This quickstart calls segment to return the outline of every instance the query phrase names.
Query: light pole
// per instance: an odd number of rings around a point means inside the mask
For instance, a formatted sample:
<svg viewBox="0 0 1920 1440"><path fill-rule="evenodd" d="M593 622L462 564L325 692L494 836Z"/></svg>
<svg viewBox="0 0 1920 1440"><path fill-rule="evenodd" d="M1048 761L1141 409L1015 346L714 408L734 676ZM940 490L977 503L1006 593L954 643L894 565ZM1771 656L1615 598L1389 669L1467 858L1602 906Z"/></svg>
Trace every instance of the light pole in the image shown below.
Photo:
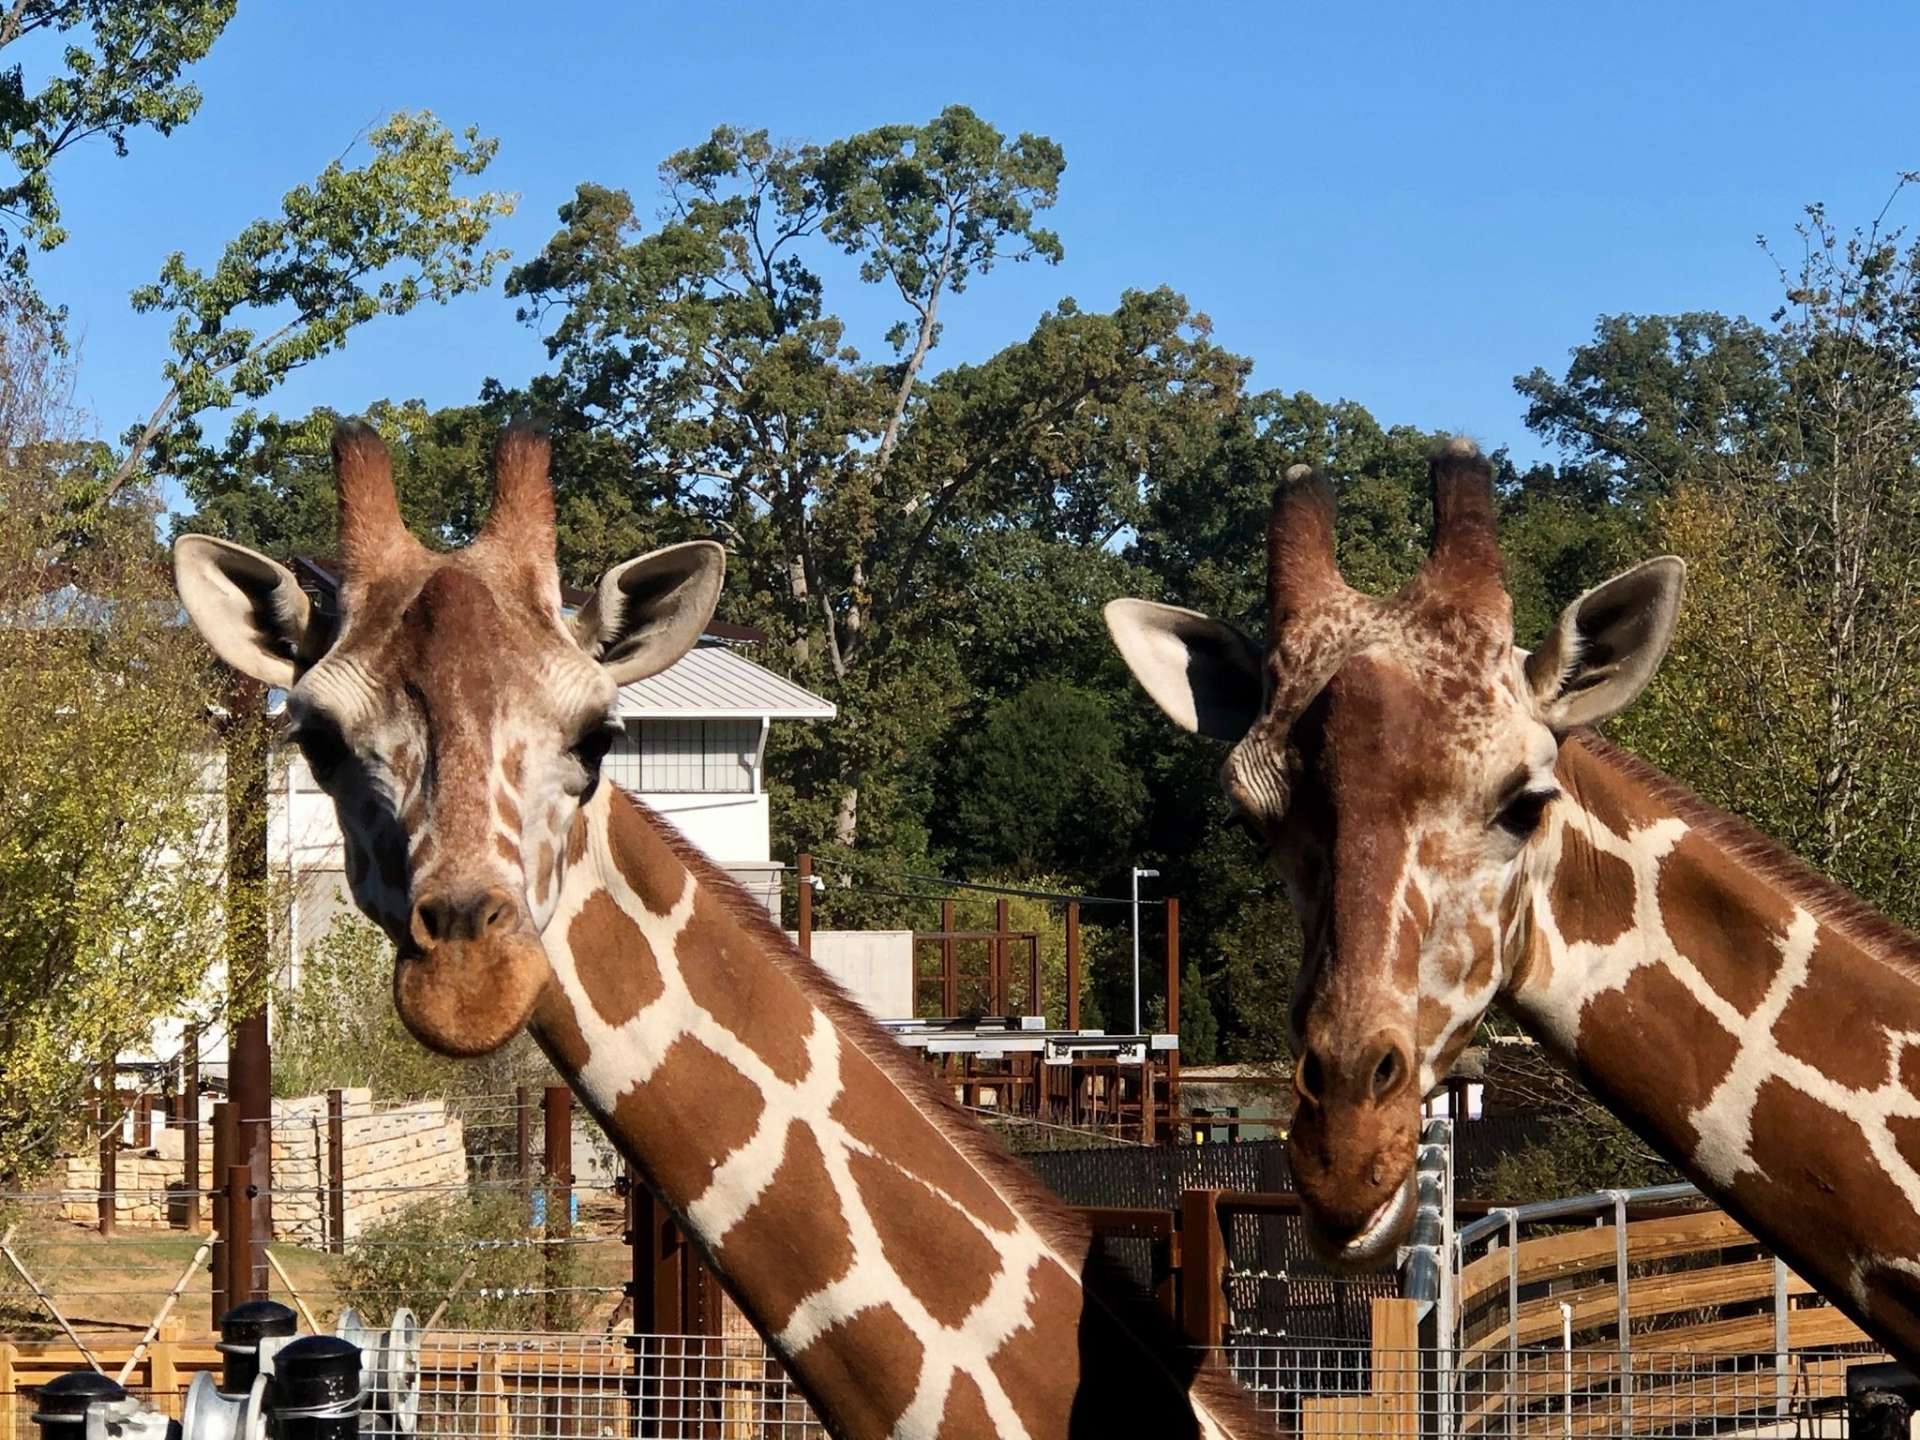
<svg viewBox="0 0 1920 1440"><path fill-rule="evenodd" d="M1139 886L1142 878L1159 878L1157 869L1134 867L1132 871L1132 937L1133 959L1133 1034L1142 1034L1140 995L1140 932L1139 913L1140 901Z"/></svg>

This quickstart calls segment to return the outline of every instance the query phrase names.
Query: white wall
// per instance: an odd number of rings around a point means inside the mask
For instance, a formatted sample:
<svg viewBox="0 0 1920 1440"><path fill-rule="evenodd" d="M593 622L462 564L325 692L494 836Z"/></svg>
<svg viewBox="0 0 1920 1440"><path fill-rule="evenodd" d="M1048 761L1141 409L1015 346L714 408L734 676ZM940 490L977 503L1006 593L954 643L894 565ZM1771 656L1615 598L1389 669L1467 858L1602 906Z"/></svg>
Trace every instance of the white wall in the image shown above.
<svg viewBox="0 0 1920 1440"><path fill-rule="evenodd" d="M876 1019L906 1019L915 1015L912 979L913 969L913 931L830 931L814 930L811 939L811 959L834 978ZM789 938L797 939L797 932L789 932Z"/></svg>

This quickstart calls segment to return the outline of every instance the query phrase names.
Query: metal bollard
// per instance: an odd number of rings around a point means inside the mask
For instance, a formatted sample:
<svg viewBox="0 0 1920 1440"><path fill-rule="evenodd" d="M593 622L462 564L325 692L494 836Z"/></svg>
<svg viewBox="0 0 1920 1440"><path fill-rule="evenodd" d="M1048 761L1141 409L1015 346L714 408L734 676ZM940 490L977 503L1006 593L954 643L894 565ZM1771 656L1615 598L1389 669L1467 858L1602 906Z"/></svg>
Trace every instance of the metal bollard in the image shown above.
<svg viewBox="0 0 1920 1440"><path fill-rule="evenodd" d="M362 1416L361 1352L358 1346L336 1336L314 1335L289 1343L274 1356L274 1376L268 1400L268 1427L271 1440L356 1440Z"/></svg>
<svg viewBox="0 0 1920 1440"><path fill-rule="evenodd" d="M221 1318L221 1339L216 1346L224 1358L222 1379L218 1390L229 1396L249 1394L257 1375L273 1366L264 1362L296 1334L298 1318L289 1307L270 1300L245 1302L228 1310Z"/></svg>
<svg viewBox="0 0 1920 1440"><path fill-rule="evenodd" d="M39 1388L39 1405L30 1418L39 1428L42 1440L181 1440L181 1426L162 1412L128 1395L122 1386L96 1371L72 1371Z"/></svg>

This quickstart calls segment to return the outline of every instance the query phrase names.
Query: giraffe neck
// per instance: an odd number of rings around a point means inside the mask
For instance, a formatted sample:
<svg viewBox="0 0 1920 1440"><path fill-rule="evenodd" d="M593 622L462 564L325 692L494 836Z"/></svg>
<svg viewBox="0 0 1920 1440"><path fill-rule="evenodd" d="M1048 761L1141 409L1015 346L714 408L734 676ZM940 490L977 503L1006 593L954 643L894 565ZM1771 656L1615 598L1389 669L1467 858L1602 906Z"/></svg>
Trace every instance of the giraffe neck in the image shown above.
<svg viewBox="0 0 1920 1440"><path fill-rule="evenodd" d="M555 976L533 1019L538 1041L711 1265L837 1437L1066 1437L1099 1412L1164 1435L1258 1435L1260 1427L1222 1420L1235 1401L1196 1384L1182 1350L1137 1339L1082 1282L1088 1237L973 1124L942 1099L916 1062L791 947L738 886L670 836L667 825L614 787L602 784L577 825L559 907L544 936ZM1099 1357L1083 1390L1080 1358L1091 1340Z"/></svg>
<svg viewBox="0 0 1920 1440"><path fill-rule="evenodd" d="M1740 823L1595 737L1576 737L1563 746L1558 773L1565 797L1533 856L1507 941L1518 968L1507 1001L1525 1026L1575 1067L1597 1097L1868 1330L1911 1362L1920 1357L1920 947L1910 937Z"/></svg>

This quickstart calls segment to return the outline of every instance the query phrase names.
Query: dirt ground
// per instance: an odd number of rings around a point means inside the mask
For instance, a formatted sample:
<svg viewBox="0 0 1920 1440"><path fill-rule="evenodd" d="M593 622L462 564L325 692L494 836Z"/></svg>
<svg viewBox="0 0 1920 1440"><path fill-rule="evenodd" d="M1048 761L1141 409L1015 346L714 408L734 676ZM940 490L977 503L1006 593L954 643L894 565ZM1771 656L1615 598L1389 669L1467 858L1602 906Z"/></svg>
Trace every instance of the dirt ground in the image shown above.
<svg viewBox="0 0 1920 1440"><path fill-rule="evenodd" d="M84 1332L144 1330L207 1235L174 1230L121 1230L111 1239L103 1239L94 1228L58 1218L49 1207L27 1206L19 1217L11 1246L69 1321ZM343 1303L337 1292L344 1258L281 1241L270 1247L294 1288L323 1327L331 1324ZM630 1275L630 1257L619 1241L619 1206L583 1198L579 1231L607 1236L607 1243L581 1246L583 1285L620 1285ZM11 1268L0 1264L0 1340L56 1338L60 1331L46 1310ZM202 1263L171 1312L191 1332L212 1328L209 1268ZM619 1296L593 1296L589 1325L602 1329ZM268 1298L295 1303L279 1274L271 1274ZM415 1305L424 1319L431 1300Z"/></svg>

